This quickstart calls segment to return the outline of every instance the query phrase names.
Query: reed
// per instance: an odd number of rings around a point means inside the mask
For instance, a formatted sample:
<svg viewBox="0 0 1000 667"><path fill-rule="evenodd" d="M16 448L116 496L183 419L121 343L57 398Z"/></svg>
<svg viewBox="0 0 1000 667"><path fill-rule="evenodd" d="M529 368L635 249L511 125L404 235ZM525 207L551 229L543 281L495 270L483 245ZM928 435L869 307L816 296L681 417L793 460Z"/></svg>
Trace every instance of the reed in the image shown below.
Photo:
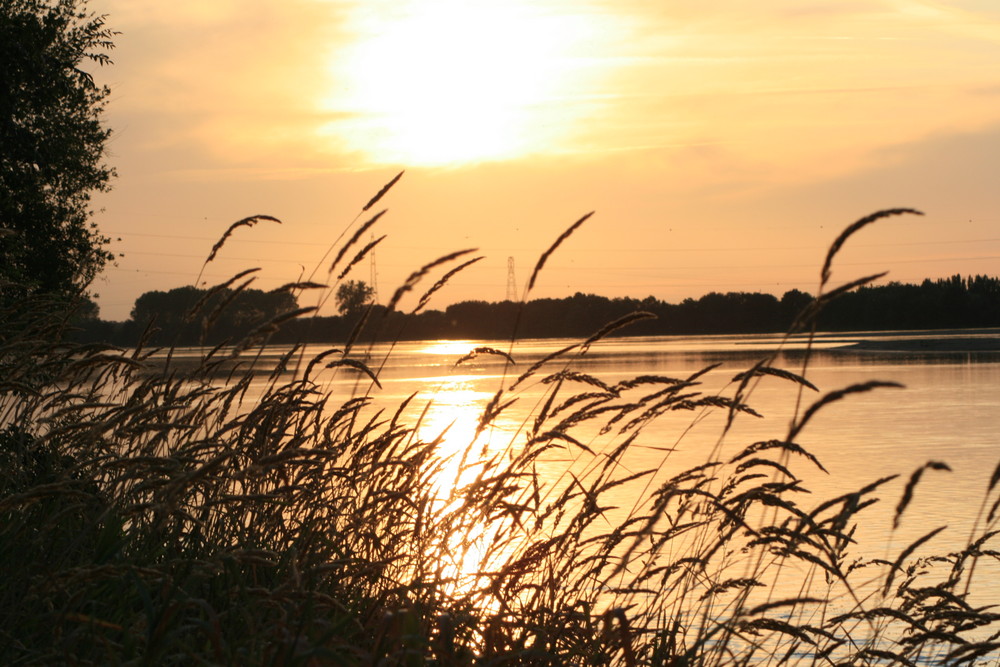
<svg viewBox="0 0 1000 667"><path fill-rule="evenodd" d="M932 530L890 560L862 560L853 553L854 528L892 478L876 480L841 496L813 503L805 493L800 471L823 464L799 442L813 416L830 404L897 385L876 381L827 392L805 408L784 435L758 443L720 443L702 464L683 470L627 468L622 462L645 425L674 413L724 413L731 420L755 416L750 400L759 381L782 382L814 392L806 374L775 368L771 357L734 376L725 393L707 392L701 383L710 367L684 378L647 375L613 383L577 370L573 364L610 333L647 315L637 312L535 363L500 388L481 414L474 441L458 453L445 450L447 431L427 437L420 417L406 417L421 398L411 396L392 409L373 409L374 395L335 396L329 389L330 373L360 372L378 385L378 364L349 357L353 344L316 353L296 345L272 369L260 365L261 338L198 352L196 364L180 364L178 351L60 344L66 318L39 302L0 318L0 565L0 660L6 664L539 665L920 665L997 664L1000 614L971 602L970 585L976 561L997 558L996 474L982 505L991 508L964 548L924 559L913 555L937 534ZM498 447L493 425L530 386L544 396L519 433ZM415 271L392 297L392 305L434 271L461 260L428 290L427 297L469 263L465 251L447 254ZM820 272L825 287L833 258L850 233L895 210L863 218L835 241ZM567 452L573 463L553 479L537 472L553 451ZM925 469L942 470L944 463L930 462L909 478L895 515L904 513ZM481 346L454 365L488 354L514 364L513 353ZM531 284L552 252L590 216L576 222L540 257ZM334 266L382 214L378 214L337 251ZM284 289L332 290L336 287L298 280ZM835 288L819 297L802 321L808 325ZM612 507L625 489L636 501L631 508ZM212 256L235 228L269 216L237 222L212 250ZM367 204L366 211L399 180L399 175ZM284 317L304 317L315 309L305 308Z"/></svg>

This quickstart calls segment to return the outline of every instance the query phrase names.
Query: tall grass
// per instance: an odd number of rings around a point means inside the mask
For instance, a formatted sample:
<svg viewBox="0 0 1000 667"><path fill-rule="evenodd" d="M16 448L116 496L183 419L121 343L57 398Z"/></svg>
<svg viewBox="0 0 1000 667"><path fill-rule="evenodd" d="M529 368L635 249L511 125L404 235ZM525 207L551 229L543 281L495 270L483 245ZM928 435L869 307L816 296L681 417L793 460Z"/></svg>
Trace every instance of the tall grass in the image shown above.
<svg viewBox="0 0 1000 667"><path fill-rule="evenodd" d="M0 572L0 659L4 664L533 665L956 665L998 660L997 613L972 604L970 587L977 561L995 558L999 471L989 484L976 530L965 547L930 558L912 558L937 529L889 560L863 560L854 551L853 530L890 479L875 480L839 497L810 503L801 482L803 469L823 466L798 440L816 413L831 403L893 386L879 381L835 390L816 398L805 371L775 368L773 356L736 375L724 393L707 392L700 382L711 367L682 378L643 376L611 384L575 369L575 363L603 338L644 314L629 316L507 378L481 414L467 450L449 455L443 448L448 432L425 437L421 418L407 418L420 396L389 409L372 407L379 361L354 355L354 344L320 352L295 345L271 368L258 362L269 332L282 322L267 322L247 340L198 352L195 363L182 363L177 350L59 344L65 319L40 302L0 317ZM727 423L705 463L684 471L628 470L621 463L644 426L678 411L723 413ZM729 443L729 425L754 412L749 401L758 382L787 382L803 389L802 408L787 430L761 442ZM494 426L530 386L544 395L514 439L500 441ZM824 302L865 280L826 290L832 260L849 234L838 238L822 267L821 293L796 326L808 332ZM393 296L393 307L422 281L467 256L463 250L417 269ZM330 374L362 372L372 388L347 397L331 393ZM554 449L570 450L576 462L559 477L542 476L537 469ZM912 476L896 509L904 513L923 468ZM338 251L329 275L361 236L357 232ZM472 352L511 360L513 352L483 347ZM582 219L540 257L532 284L545 261ZM892 213L888 210L854 223L849 232ZM311 279L284 288L324 291ZM632 508L611 507L621 497L636 498ZM432 285L425 297L457 272L453 269ZM284 317L304 317L314 310L307 307ZM211 250L216 254L241 220ZM365 208L384 196L397 176Z"/></svg>

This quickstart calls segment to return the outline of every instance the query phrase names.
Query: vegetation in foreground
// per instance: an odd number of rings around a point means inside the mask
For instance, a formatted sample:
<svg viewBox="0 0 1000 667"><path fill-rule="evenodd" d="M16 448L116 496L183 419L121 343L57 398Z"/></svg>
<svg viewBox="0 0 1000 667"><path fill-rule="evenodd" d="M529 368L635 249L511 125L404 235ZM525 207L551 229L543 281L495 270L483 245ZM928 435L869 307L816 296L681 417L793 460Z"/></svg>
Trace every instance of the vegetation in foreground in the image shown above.
<svg viewBox="0 0 1000 667"><path fill-rule="evenodd" d="M612 385L573 370L573 361L623 325L644 322L645 313L629 314L506 382L485 408L466 454L444 452L445 435L424 438L419 425L403 419L405 401L394 411L371 411L368 393L343 400L324 389L331 374L349 371L378 375L353 352L365 325L386 323L404 294L440 274L417 307L473 259L456 252L414 272L380 313L368 308L341 348L313 355L296 345L274 370L255 364L260 347L285 325L304 319L309 308L276 314L235 341L204 349L193 363L168 347L165 363L152 364L151 330L132 351L60 342L75 315L64 305L82 298L111 255L90 218L89 196L107 188L114 171L103 163L109 131L101 122L108 89L95 85L86 66L107 64L114 33L79 0L4 0L0 5L0 225L0 569L0 660L5 664L387 664L487 665L958 664L997 660L996 613L972 604L977 563L994 557L998 473L987 491L976 533L965 548L931 559L911 559L935 530L888 562L857 560L851 553L853 527L886 479L817 505L807 504L796 471L820 463L796 442L815 412L830 402L883 387L877 381L825 394L773 441L721 445L703 465L687 471L626 471L621 463L643 426L676 411L719 411L739 419L757 382L784 381L809 389L806 378L763 362L735 377L729 395L704 394L698 378L639 377ZM253 277L242 273L197 300L189 316L203 332L229 315ZM491 427L526 387L543 387L547 396L513 442L493 446ZM832 298L869 283L875 275L827 291L830 261L850 234L897 209L861 219L836 240L822 269L821 287L795 326L809 331ZM356 249L378 213L339 246L327 277L335 287L377 242ZM554 447L577 453L582 468L550 485L536 467ZM611 523L610 497L625 488L639 500L636 509ZM209 253L209 262L234 230L273 218L258 216L235 223ZM610 448L590 450L592 433L605 430L616 439ZM585 216L540 257L528 289L549 256ZM912 476L896 514L903 512L923 467ZM296 282L289 294L334 287ZM520 332L521 306L515 307L511 329ZM374 206L395 179L363 208Z"/></svg>
<svg viewBox="0 0 1000 667"><path fill-rule="evenodd" d="M7 307L30 295L45 294L65 300L78 299L113 256L106 246L110 240L100 233L91 219L90 196L109 189L114 170L105 164L106 144L112 132L103 125L105 104L110 93L108 86L98 86L88 68L109 64L115 32L106 26L105 17L89 14L85 0L3 0L0 7L0 219L0 307Z"/></svg>
<svg viewBox="0 0 1000 667"><path fill-rule="evenodd" d="M811 503L796 472L822 464L799 443L813 416L826 405L893 384L874 381L829 392L800 412L788 431L760 443L721 443L704 464L688 470L625 470L620 462L645 425L675 411L722 411L731 420L744 418L757 382L790 382L812 392L808 378L764 360L734 377L728 394L703 393L697 373L685 378L642 376L614 384L573 370L573 361L618 329L649 316L634 312L510 378L483 410L469 452L443 452L444 434L427 439L401 416L412 397L393 410L369 411L370 393L344 399L324 389L331 373L363 372L377 382L377 369L360 361L353 342L314 355L295 345L275 369L259 370L254 356L282 322L310 315L307 308L278 316L240 343L204 349L196 363L149 363L157 349L142 345L132 351L55 342L68 317L40 302L22 303L0 318L0 569L0 661L6 664L144 664L729 665L943 665L997 663L1000 614L970 602L979 561L996 558L998 471L989 486L976 532L964 548L930 558L912 558L940 529L933 530L889 561L860 559L853 551L852 530L888 479L876 480L840 497ZM853 224L835 241L822 268L819 294L804 310L794 328L809 331L825 304L878 276L828 288L831 261L848 236L880 218L909 210L879 212ZM490 444L491 426L528 386L545 387L546 397L511 443ZM421 303L471 260L456 252L415 271L391 298L389 309L424 280L440 274ZM554 484L538 474L537 465L553 447L571 450L581 464ZM634 509L615 521L609 498L625 488L639 500ZM371 250L355 248L360 232L338 249L336 265ZM911 478L895 512L899 518L919 481L922 467ZM612 446L594 451L588 446L597 431L614 437ZM551 254L583 219L540 256L531 284ZM190 315L196 322L216 315L199 304ZM266 386L259 399L246 398L253 382ZM474 354L503 356L505 351L483 348ZM290 290L331 289L308 283Z"/></svg>

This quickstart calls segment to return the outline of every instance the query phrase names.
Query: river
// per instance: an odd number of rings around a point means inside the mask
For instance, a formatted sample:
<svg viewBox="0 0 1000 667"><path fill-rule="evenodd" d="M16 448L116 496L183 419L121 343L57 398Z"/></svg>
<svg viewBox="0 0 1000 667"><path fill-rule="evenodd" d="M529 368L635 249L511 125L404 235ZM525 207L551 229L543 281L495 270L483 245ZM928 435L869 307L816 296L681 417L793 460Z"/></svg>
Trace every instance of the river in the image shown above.
<svg viewBox="0 0 1000 667"><path fill-rule="evenodd" d="M880 477L897 474L902 477L883 487L883 511L873 513L861 530L869 547L881 543L887 555L905 546L932 527L950 525L938 539L964 544L1000 455L1000 330L822 334L812 344L805 375L818 389L800 391L799 385L777 377L763 377L745 401L762 417L740 414L722 443L720 437L728 413L724 410L670 412L642 424L641 432L622 461L629 468L657 467L667 476L712 458L727 458L755 441L784 437L794 416L826 393L873 380L900 383L902 388L881 388L849 396L823 407L795 440L820 460L828 475L808 464L795 466L805 486L819 500L855 490ZM382 388L373 386L366 375L344 368L319 377L338 400L370 392L374 409L395 410L409 395L416 394L405 415L415 422L421 415L420 434L431 439L447 429L446 446L467 447L483 409L501 388L507 388L537 360L580 341L546 339L516 341L425 341L384 344L355 349L350 356L367 364L378 376ZM577 349L553 360L505 397L517 399L495 421L489 435L492 447L503 447L523 436L553 385L540 382L540 378L566 368L598 378L609 386L642 374L683 378L712 366L699 380L702 394L733 393L733 376L772 354L771 366L802 373L807 339L762 334L756 336L624 337L600 340L582 354ZM891 530L892 512L911 473L929 461L946 462L952 471L927 470L897 530ZM543 473L557 478L580 457L579 449L568 444L562 456L547 456ZM483 346L510 353L514 365L498 355L484 354L455 365L469 351ZM589 447L600 449L613 439L584 431L573 435ZM585 384L566 382L561 395L596 389ZM276 358L283 348L267 349ZM310 348L305 359L322 348Z"/></svg>
<svg viewBox="0 0 1000 667"><path fill-rule="evenodd" d="M844 395L816 412L794 440L821 463L825 472L804 456L790 456L786 462L807 492L796 495L795 504L807 512L830 498L853 492L882 477L899 475L872 494L881 500L860 515L850 557L893 562L914 542L936 528L942 531L909 555L919 557L959 550L998 524L984 519L1000 492L989 487L1000 459L1000 330L823 334L813 340L777 336L627 337L603 339L583 350L575 340L471 341L418 341L355 348L348 357L364 363L379 378L377 387L366 374L342 366L313 376L332 396L332 405L363 394L372 397L367 411L391 415L412 395L402 418L426 441L440 438L438 455L454 462L445 473L485 453L515 454L524 446L540 411L550 411L573 394L588 393L596 396L635 377L698 378L682 391L692 394L690 409L665 411L629 430L629 420L652 404L646 402L601 434L599 417L556 429L573 437L538 459L537 473L549 484L551 498L575 479L584 479L610 450L629 436L638 433L618 462L622 475L651 468L657 472L640 484L613 490L606 521L607 530L635 512L653 489L674 475L709 461L729 461L746 447L760 441L785 438L793 421L808 413L810 405L839 390L877 381L897 384ZM727 409L696 404L699 397L732 396L740 383L734 378L764 358L769 366L804 375L816 391L777 375L766 375L749 384L745 401L759 416L739 413L726 433ZM785 565L760 593L767 602L814 592L812 573L801 578ZM982 562L975 571L970 602L992 605L1000 595L1000 571L995 562ZM831 601L826 613L856 609L861 588L841 597L825 588L815 594ZM897 518L897 508L912 473L932 461L936 467L925 470L905 511ZM480 416L500 392L502 410L477 437ZM564 376L556 400L547 401L558 382L547 381L565 370L577 373ZM574 409L569 407L540 428L549 430ZM885 570L862 585L881 590ZM274 360L288 348L268 348L263 361ZM309 347L301 358L306 361L327 348ZM533 365L561 350L565 351L535 370ZM655 382L630 390L655 392ZM479 347L493 350L462 360ZM447 474L442 474L441 493L447 497ZM602 413L605 423L616 412Z"/></svg>

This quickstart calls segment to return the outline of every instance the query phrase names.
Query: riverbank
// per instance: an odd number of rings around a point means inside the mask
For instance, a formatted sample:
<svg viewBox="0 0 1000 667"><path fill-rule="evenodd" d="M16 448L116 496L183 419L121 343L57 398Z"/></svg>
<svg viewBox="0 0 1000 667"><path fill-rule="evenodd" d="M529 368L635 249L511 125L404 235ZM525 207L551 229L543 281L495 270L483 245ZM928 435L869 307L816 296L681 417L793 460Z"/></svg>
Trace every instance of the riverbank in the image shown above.
<svg viewBox="0 0 1000 667"><path fill-rule="evenodd" d="M906 352L951 353L1000 352L1000 333L992 330L971 335L967 332L952 332L934 335L920 334L882 338L869 338L841 346L833 349L849 351Z"/></svg>

